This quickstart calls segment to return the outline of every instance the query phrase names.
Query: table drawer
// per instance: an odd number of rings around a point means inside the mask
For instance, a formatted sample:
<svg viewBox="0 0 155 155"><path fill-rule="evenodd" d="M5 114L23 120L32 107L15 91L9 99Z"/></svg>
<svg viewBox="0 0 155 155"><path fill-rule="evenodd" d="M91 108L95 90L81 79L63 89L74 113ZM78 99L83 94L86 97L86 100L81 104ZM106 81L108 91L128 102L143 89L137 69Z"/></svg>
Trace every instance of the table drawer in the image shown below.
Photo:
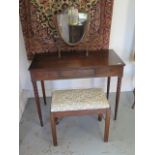
<svg viewBox="0 0 155 155"><path fill-rule="evenodd" d="M70 70L62 71L61 73L61 77L64 78L70 78L85 77L94 76L95 74L93 73L95 73L94 69L82 69L84 70L80 69L76 69L78 70Z"/></svg>
<svg viewBox="0 0 155 155"><path fill-rule="evenodd" d="M96 69L96 76L117 76L121 75L123 70L119 67L110 67L112 68L106 67L108 68L102 68Z"/></svg>
<svg viewBox="0 0 155 155"><path fill-rule="evenodd" d="M37 80L50 80L59 78L59 76L58 72L54 71L50 72L52 71L47 72L49 71L34 71L31 73L33 78Z"/></svg>

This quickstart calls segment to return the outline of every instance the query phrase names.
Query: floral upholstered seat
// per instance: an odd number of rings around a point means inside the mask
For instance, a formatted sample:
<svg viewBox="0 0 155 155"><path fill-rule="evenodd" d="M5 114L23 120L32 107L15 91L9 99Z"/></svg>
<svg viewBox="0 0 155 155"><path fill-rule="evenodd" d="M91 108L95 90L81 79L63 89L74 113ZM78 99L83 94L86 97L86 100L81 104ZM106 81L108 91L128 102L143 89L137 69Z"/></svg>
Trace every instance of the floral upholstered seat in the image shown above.
<svg viewBox="0 0 155 155"><path fill-rule="evenodd" d="M84 110L105 109L110 107L107 99L102 89L98 88L91 88L89 89L80 89L62 90L57 90L52 93L52 97L51 112L66 111L71 111Z"/></svg>

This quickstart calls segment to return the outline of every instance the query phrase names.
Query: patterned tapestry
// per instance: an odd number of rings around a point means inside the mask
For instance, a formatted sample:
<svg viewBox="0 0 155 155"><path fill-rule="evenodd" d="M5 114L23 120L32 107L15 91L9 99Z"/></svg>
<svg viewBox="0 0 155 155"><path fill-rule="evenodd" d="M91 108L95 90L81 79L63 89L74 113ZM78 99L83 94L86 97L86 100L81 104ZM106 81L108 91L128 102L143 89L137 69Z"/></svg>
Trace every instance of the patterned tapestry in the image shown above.
<svg viewBox="0 0 155 155"><path fill-rule="evenodd" d="M109 48L109 43L111 23L112 18L113 0L19 0L19 6L20 10L19 10L22 27L26 48L28 59L32 59L33 55L37 53L44 53L57 52L58 50L65 51L70 51L77 50L75 51L88 50L93 50L93 51L101 49L105 49ZM61 38L56 25L56 15L61 12L66 8L71 6L77 7L79 11L84 11L89 13L90 17L90 25L89 29L87 33L86 39L75 46L70 46L65 43Z"/></svg>

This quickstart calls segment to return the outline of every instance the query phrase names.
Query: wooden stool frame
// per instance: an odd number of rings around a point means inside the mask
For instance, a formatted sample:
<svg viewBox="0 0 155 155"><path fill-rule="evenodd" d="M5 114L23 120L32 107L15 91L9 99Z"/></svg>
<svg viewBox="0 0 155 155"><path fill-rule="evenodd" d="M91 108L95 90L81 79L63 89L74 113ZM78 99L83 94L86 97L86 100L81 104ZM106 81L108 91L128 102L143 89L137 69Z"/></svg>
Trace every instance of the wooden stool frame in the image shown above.
<svg viewBox="0 0 155 155"><path fill-rule="evenodd" d="M67 116L79 116L83 115L98 114L98 120L101 121L101 117L100 116L104 113L106 113L105 118L105 122L104 137L104 142L108 142L109 135L110 119L111 108L105 108L107 109L103 109L87 110L83 110L71 111L55 112L51 112L51 127L52 133L53 145L56 146L58 145L57 142L56 124L57 117L58 118L59 118Z"/></svg>

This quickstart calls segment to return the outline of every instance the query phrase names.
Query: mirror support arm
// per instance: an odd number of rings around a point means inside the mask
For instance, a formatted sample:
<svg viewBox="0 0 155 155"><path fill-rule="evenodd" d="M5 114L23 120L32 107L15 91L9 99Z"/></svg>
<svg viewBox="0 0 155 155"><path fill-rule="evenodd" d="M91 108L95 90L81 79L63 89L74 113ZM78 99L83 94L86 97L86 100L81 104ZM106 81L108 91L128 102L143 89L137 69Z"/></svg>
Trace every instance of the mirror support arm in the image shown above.
<svg viewBox="0 0 155 155"><path fill-rule="evenodd" d="M58 49L58 58L61 58L61 51L62 50Z"/></svg>
<svg viewBox="0 0 155 155"><path fill-rule="evenodd" d="M89 54L89 51L87 49L86 51L86 56L90 55Z"/></svg>

